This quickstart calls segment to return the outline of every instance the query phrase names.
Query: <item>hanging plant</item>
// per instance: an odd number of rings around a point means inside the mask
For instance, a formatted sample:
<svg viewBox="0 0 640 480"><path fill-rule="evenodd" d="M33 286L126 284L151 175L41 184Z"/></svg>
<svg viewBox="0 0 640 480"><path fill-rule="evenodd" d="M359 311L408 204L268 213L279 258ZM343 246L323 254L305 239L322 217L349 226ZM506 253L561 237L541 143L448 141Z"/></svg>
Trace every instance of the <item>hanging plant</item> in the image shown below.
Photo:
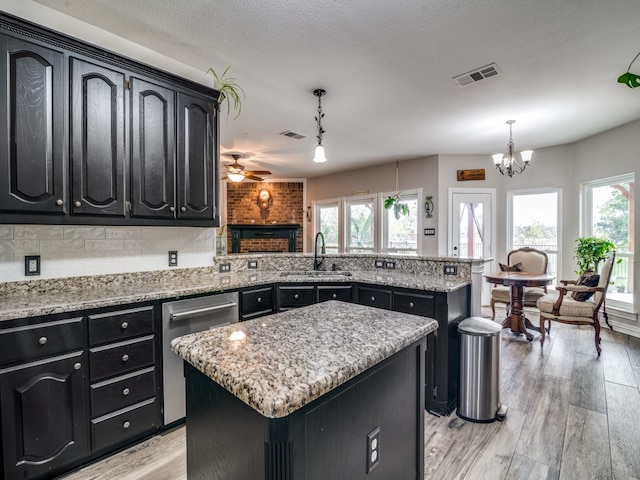
<svg viewBox="0 0 640 480"><path fill-rule="evenodd" d="M401 197L401 193L399 189L398 160L396 160L396 191L395 195L389 196L384 201L384 208L387 209L393 208L394 212L394 217L398 220L401 215L405 216L409 215L409 205L402 201Z"/></svg>
<svg viewBox="0 0 640 480"><path fill-rule="evenodd" d="M245 91L237 84L237 80L233 77L228 77L227 75L231 66L229 65L220 76L212 67L208 69L207 74L211 74L214 78L214 88L220 92L217 101L219 105L226 103L227 111L227 120L231 112L235 112L234 120L239 117L242 109L242 101L245 97Z"/></svg>

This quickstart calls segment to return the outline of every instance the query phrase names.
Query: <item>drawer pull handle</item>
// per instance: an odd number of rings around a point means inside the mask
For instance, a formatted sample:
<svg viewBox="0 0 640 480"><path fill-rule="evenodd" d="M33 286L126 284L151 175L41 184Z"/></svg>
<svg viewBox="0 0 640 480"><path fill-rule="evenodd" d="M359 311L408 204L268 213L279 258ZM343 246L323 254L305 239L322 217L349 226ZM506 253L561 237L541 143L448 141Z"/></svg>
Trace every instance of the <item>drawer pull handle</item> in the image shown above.
<svg viewBox="0 0 640 480"><path fill-rule="evenodd" d="M62 206L64 203L62 199L57 199L56 201L56 205L58 206Z"/></svg>
<svg viewBox="0 0 640 480"><path fill-rule="evenodd" d="M294 299L296 299L296 300L300 298L299 294L295 293L297 294L294 294Z"/></svg>
<svg viewBox="0 0 640 480"><path fill-rule="evenodd" d="M335 293L332 294L332 299L337 299L337 294Z"/></svg>
<svg viewBox="0 0 640 480"><path fill-rule="evenodd" d="M122 392L123 396L128 396L130 392L130 389L128 388L124 388Z"/></svg>
<svg viewBox="0 0 640 480"><path fill-rule="evenodd" d="M127 362L129 360L129 356L128 354L124 354L122 357L122 361L125 362Z"/></svg>
<svg viewBox="0 0 640 480"><path fill-rule="evenodd" d="M410 308L414 308L415 304L414 306L414 302L409 302L409 306Z"/></svg>
<svg viewBox="0 0 640 480"><path fill-rule="evenodd" d="M257 303L261 303L262 302L262 298L260 297L257 298Z"/></svg>
<svg viewBox="0 0 640 480"><path fill-rule="evenodd" d="M127 322L123 322L121 326L122 329L124 330L128 328L128 324Z"/></svg>
<svg viewBox="0 0 640 480"><path fill-rule="evenodd" d="M74 206L78 208L82 206L81 202L79 201L75 201L74 204Z"/></svg>
<svg viewBox="0 0 640 480"><path fill-rule="evenodd" d="M44 336L39 338L38 342L40 345L44 345L48 342L48 338Z"/></svg>
<svg viewBox="0 0 640 480"><path fill-rule="evenodd" d="M172 205L169 209L171 213L175 212L175 207L173 206Z"/></svg>
<svg viewBox="0 0 640 480"><path fill-rule="evenodd" d="M375 302L376 299L375 296L371 296L371 301L374 302Z"/></svg>
<svg viewBox="0 0 640 480"><path fill-rule="evenodd" d="M76 371L81 369L81 363L77 362L79 363L75 363L73 367Z"/></svg>
<svg viewBox="0 0 640 480"><path fill-rule="evenodd" d="M180 208L181 212L186 212L187 210L186 206L183 206Z"/></svg>
<svg viewBox="0 0 640 480"><path fill-rule="evenodd" d="M127 421L123 422L123 425L122 425L124 429L128 429L131 425L129 421Z"/></svg>

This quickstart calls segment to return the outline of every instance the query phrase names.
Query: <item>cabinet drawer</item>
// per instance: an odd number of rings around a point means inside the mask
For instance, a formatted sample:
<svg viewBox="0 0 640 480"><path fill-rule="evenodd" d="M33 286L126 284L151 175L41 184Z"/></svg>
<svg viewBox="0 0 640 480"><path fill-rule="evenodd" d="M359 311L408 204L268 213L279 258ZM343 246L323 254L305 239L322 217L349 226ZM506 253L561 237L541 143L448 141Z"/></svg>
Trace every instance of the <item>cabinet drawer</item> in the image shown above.
<svg viewBox="0 0 640 480"><path fill-rule="evenodd" d="M350 285L318 285L317 288L318 298L318 302L322 302L330 300L336 300L348 302L353 302L353 287Z"/></svg>
<svg viewBox="0 0 640 480"><path fill-rule="evenodd" d="M97 347L89 349L90 369L90 378L92 382L110 377L113 377L145 367L153 364L155 357L154 337L152 335L131 341L123 342L102 347Z"/></svg>
<svg viewBox="0 0 640 480"><path fill-rule="evenodd" d="M149 432L158 428L156 399L154 398L125 409L117 411L112 414L97 418L91 421L91 429L92 443L94 451L101 450L105 448L125 443L130 440L147 432Z"/></svg>
<svg viewBox="0 0 640 480"><path fill-rule="evenodd" d="M89 336L89 344L92 346L116 341L120 341L134 337L152 333L153 331L153 307L149 306L140 308L121 311L110 312L102 314L90 315L88 324Z"/></svg>
<svg viewBox="0 0 640 480"><path fill-rule="evenodd" d="M315 287L312 285L305 285L301 286L279 286L279 308L294 308L314 304L314 299Z"/></svg>
<svg viewBox="0 0 640 480"><path fill-rule="evenodd" d="M241 307L241 314L243 319L253 316L260 313L271 313L273 310L273 295L274 291L273 286L269 287L243 291L240 293Z"/></svg>
<svg viewBox="0 0 640 480"><path fill-rule="evenodd" d="M367 287L359 287L358 303L360 304L385 309L391 309L392 303L392 290Z"/></svg>
<svg viewBox="0 0 640 480"><path fill-rule="evenodd" d="M156 392L156 381L155 368L151 367L142 371L120 377L91 385L91 416L96 417L101 416L113 411L118 410L155 396Z"/></svg>
<svg viewBox="0 0 640 480"><path fill-rule="evenodd" d="M46 357L82 348L82 317L76 318L0 330L0 365L4 365L32 359Z"/></svg>
<svg viewBox="0 0 640 480"><path fill-rule="evenodd" d="M430 317L434 317L435 313L435 303L433 295L425 294L406 293L395 291L393 294L393 309L400 312Z"/></svg>

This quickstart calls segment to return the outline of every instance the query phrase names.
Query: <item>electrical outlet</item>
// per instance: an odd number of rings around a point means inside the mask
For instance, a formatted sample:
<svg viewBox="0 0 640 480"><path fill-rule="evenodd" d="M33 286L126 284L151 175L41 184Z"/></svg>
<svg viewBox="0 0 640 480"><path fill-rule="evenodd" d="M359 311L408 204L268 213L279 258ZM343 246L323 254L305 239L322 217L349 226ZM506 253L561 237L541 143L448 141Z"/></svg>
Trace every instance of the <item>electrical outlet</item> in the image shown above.
<svg viewBox="0 0 640 480"><path fill-rule="evenodd" d="M39 255L32 256L25 256L25 276L35 276L40 275L40 268L41 264Z"/></svg>
<svg viewBox="0 0 640 480"><path fill-rule="evenodd" d="M375 260L375 268L384 268L384 262L381 260Z"/></svg>
<svg viewBox="0 0 640 480"><path fill-rule="evenodd" d="M424 231L424 235L426 236L430 236L435 235L435 228L425 228Z"/></svg>
<svg viewBox="0 0 640 480"><path fill-rule="evenodd" d="M178 252L176 251L169 251L168 254L168 266L178 266Z"/></svg>
<svg viewBox="0 0 640 480"><path fill-rule="evenodd" d="M457 265L444 265L444 275L457 275L458 273L458 269Z"/></svg>
<svg viewBox="0 0 640 480"><path fill-rule="evenodd" d="M380 427L378 426L371 432L367 436L367 445L366 452L367 456L366 463L366 473L368 474L373 468L379 464L380 458Z"/></svg>
<svg viewBox="0 0 640 480"><path fill-rule="evenodd" d="M257 269L258 267L258 261L256 260L248 260L248 269Z"/></svg>
<svg viewBox="0 0 640 480"><path fill-rule="evenodd" d="M385 261L384 268L387 269L396 269L396 262L394 261Z"/></svg>
<svg viewBox="0 0 640 480"><path fill-rule="evenodd" d="M227 273L231 271L231 264L229 263L220 263L219 268L219 272L222 273Z"/></svg>

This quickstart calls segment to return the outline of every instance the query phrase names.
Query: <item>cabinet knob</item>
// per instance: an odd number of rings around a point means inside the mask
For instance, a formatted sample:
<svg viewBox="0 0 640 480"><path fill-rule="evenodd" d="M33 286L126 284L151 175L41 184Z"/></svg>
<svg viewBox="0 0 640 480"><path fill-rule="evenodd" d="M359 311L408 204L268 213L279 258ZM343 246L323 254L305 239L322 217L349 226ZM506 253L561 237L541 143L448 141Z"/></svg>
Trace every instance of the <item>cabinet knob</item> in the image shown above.
<svg viewBox="0 0 640 480"><path fill-rule="evenodd" d="M335 293L332 294L332 299L337 299L337 294Z"/></svg>
<svg viewBox="0 0 640 480"><path fill-rule="evenodd" d="M262 302L262 298L260 297L258 297L256 301L258 302L256 303L260 303Z"/></svg>
<svg viewBox="0 0 640 480"><path fill-rule="evenodd" d="M121 328L124 330L128 328L128 324L126 321L121 324Z"/></svg>
<svg viewBox="0 0 640 480"><path fill-rule="evenodd" d="M371 301L374 302L375 302L376 299L375 296L371 296Z"/></svg>
<svg viewBox="0 0 640 480"><path fill-rule="evenodd" d="M38 342L40 345L44 345L48 342L48 338L44 336L39 338Z"/></svg>
<svg viewBox="0 0 640 480"><path fill-rule="evenodd" d="M415 306L414 302L409 302L409 307L412 308Z"/></svg>
<svg viewBox="0 0 640 480"><path fill-rule="evenodd" d="M125 362L127 362L129 360L129 356L128 354L124 354L122 357L122 361Z"/></svg>
<svg viewBox="0 0 640 480"><path fill-rule="evenodd" d="M75 363L73 367L76 371L81 369L81 363L77 362L79 363Z"/></svg>
<svg viewBox="0 0 640 480"><path fill-rule="evenodd" d="M124 396L128 396L130 392L130 389L128 388L124 388L122 392L123 397Z"/></svg>
<svg viewBox="0 0 640 480"><path fill-rule="evenodd" d="M181 212L186 212L187 210L186 206L183 206L180 208Z"/></svg>
<svg viewBox="0 0 640 480"><path fill-rule="evenodd" d="M131 425L129 421L124 421L122 425L124 429L128 429L130 426Z"/></svg>
<svg viewBox="0 0 640 480"><path fill-rule="evenodd" d="M175 207L173 206L172 205L169 209L171 213L175 212Z"/></svg>
<svg viewBox="0 0 640 480"><path fill-rule="evenodd" d="M299 294L295 293L297 294L294 294L294 299L296 299L296 300L300 298Z"/></svg>
<svg viewBox="0 0 640 480"><path fill-rule="evenodd" d="M56 202L55 202L57 206L62 206L64 203L62 199L57 199Z"/></svg>
<svg viewBox="0 0 640 480"><path fill-rule="evenodd" d="M82 205L80 201L75 201L74 204L75 207L81 207Z"/></svg>

